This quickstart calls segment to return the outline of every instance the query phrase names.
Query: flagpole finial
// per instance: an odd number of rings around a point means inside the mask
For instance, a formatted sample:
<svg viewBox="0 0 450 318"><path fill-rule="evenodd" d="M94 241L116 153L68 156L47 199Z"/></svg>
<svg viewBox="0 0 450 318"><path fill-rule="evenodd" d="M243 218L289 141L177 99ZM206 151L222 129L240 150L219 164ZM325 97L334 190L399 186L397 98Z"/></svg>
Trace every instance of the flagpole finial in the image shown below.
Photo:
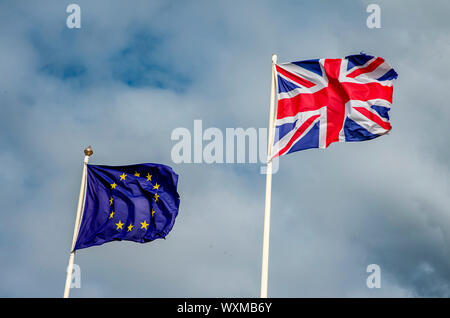
<svg viewBox="0 0 450 318"><path fill-rule="evenodd" d="M84 154L87 156L91 156L93 154L93 150L90 144L88 147L84 149Z"/></svg>
<svg viewBox="0 0 450 318"><path fill-rule="evenodd" d="M273 64L276 64L277 62L277 55L276 54L272 54L272 60Z"/></svg>

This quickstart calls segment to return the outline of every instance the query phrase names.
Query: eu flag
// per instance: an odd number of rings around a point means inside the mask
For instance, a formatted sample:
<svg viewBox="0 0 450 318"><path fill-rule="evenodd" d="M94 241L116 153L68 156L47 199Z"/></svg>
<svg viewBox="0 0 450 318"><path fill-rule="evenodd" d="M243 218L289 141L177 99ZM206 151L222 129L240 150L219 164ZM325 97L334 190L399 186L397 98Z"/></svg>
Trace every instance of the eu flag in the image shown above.
<svg viewBox="0 0 450 318"><path fill-rule="evenodd" d="M87 165L87 182L85 203L80 228L74 250L80 249L116 240L125 240L143 243L165 237L173 227L180 203L177 187L178 175L168 166L158 164L147 163L141 164L121 166Z"/></svg>

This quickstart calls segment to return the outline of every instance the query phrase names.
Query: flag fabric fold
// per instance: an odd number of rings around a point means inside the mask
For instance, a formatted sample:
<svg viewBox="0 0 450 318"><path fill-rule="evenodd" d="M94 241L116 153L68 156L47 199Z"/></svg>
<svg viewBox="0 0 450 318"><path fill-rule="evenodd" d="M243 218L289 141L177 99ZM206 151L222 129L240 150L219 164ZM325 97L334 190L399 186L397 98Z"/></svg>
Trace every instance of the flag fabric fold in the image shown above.
<svg viewBox="0 0 450 318"><path fill-rule="evenodd" d="M170 167L159 164L145 163L136 165L120 166L87 165L87 181L85 201L81 222L74 250L85 248L116 240L125 240L143 243L166 237L173 227L178 213L180 200L177 191L178 176Z"/></svg>

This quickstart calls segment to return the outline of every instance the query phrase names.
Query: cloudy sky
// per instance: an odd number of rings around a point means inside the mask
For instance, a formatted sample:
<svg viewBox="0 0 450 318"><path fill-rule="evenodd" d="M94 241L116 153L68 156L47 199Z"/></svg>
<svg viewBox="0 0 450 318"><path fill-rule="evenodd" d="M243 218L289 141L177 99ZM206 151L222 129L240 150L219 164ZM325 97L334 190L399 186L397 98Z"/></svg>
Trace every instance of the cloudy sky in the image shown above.
<svg viewBox="0 0 450 318"><path fill-rule="evenodd" d="M279 172L273 177L272 220L269 280L269 297L450 297L450 214L449 79L450 30L448 1L375 1L381 6L381 29L366 28L366 7L373 1L218 1L112 1L75 1L81 8L81 29L66 28L68 1L21 1L0 2L0 185L1 214L0 229L0 297L62 297L78 196L84 147L92 143L95 152L90 163L116 165L149 162L168 164L179 174L180 211L175 227L166 239L146 244L115 242L79 251L75 262L82 268L81 289L72 289L72 297L259 297L265 186L265 176L259 173L260 164L173 164L171 132L179 126L193 130L193 120L202 119L204 128L266 127L268 122L271 53L277 53L281 62L324 57L335 58L362 52L383 57L400 73L394 85L394 100L391 113L392 133L369 142L332 144L327 150L307 150L281 158ZM381 269L381 289L366 288L366 266L377 263Z"/></svg>

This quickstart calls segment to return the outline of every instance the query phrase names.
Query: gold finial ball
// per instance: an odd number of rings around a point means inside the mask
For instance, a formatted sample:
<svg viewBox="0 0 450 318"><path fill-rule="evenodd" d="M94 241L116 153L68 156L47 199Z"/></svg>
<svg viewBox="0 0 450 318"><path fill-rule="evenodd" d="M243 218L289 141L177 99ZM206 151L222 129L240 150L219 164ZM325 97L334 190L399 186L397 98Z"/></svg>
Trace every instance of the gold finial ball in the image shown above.
<svg viewBox="0 0 450 318"><path fill-rule="evenodd" d="M84 150L84 154L87 156L91 156L93 154L93 150L91 146L89 146L85 149Z"/></svg>

